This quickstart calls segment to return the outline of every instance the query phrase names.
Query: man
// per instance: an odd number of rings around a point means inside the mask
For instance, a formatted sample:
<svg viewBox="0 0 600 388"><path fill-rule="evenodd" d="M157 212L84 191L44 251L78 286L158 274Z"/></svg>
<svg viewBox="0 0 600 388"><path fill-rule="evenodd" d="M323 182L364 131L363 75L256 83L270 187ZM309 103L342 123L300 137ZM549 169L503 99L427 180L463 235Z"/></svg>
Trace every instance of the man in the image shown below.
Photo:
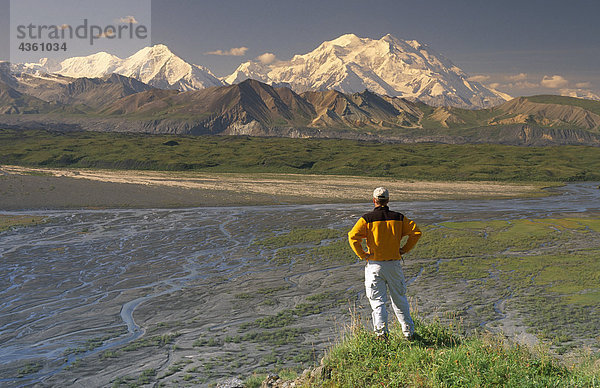
<svg viewBox="0 0 600 388"><path fill-rule="evenodd" d="M373 326L378 337L387 338L388 330L386 305L388 287L394 312L401 325L404 336L410 340L414 332L414 324L410 316L409 305L406 295L406 284L401 265L402 255L409 252L415 245L421 236L421 232L415 223L400 213L392 211L388 208L389 192L385 187L379 187L374 190L373 195L374 210L362 216L348 234L349 242L354 252L363 260L367 261L365 268L365 281L366 295L369 300L372 310ZM361 242L365 238L368 251L364 252ZM401 241L404 236L408 236L406 243L401 248Z"/></svg>

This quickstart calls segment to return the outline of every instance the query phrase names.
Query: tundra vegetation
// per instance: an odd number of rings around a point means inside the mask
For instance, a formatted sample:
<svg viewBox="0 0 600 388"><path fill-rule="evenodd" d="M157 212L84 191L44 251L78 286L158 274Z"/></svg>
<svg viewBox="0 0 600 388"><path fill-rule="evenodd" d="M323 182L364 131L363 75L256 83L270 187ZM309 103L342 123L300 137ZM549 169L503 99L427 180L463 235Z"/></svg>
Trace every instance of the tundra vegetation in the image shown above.
<svg viewBox="0 0 600 388"><path fill-rule="evenodd" d="M533 182L600 181L600 159L597 146L578 146L521 147L492 144L465 144L461 145L426 143L414 144L390 144L350 140L269 138L234 136L181 136L83 132L55 133L44 131L21 131L0 129L0 163L33 167L57 167L180 171L267 173L287 173L389 177L397 179L451 181L459 180Z"/></svg>
<svg viewBox="0 0 600 388"><path fill-rule="evenodd" d="M424 226L423 238L407 260L407 273L417 276L409 291L418 300L424 289L443 285L444 293L453 296L447 300L436 295L444 305L439 309L447 313L437 315L427 312L428 318L416 315L416 341L406 342L398 325L393 325L389 342L377 341L360 315L352 315L351 322L335 344L325 353L319 375L297 380L299 386L421 386L434 387L457 386L524 386L535 387L558 386L572 387L600 385L598 348L600 337L596 337L600 320L600 278L600 220L596 218L561 218L455 222L444 222ZM305 247L308 230L298 229L277 234L283 244L273 237L268 237L255 244L272 247L276 259L284 244L290 250L289 242L304 247L304 253L297 252L288 265L300 265L314 253ZM502 331L502 322L508 315L526 325L539 341L535 346L527 346L506 337ZM337 240L330 231L322 232L329 240L315 239L312 247L335 244ZM267 375L255 374L246 380L248 386L258 386ZM348 248L341 256L350 259L352 254ZM569 352L568 359L557 356ZM499 300L504 302L502 308L498 307ZM299 378L297 374L287 379Z"/></svg>
<svg viewBox="0 0 600 388"><path fill-rule="evenodd" d="M37 225L41 223L46 222L47 217L42 216L20 215L16 215L0 214L0 232L6 231L15 228L21 227L32 226Z"/></svg>

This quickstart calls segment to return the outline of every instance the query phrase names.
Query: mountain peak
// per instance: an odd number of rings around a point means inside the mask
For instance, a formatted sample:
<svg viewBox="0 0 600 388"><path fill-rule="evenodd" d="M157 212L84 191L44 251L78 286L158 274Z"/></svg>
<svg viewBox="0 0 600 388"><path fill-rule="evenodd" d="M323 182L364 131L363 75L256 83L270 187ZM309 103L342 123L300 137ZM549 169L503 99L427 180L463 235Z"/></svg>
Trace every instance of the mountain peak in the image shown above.
<svg viewBox="0 0 600 388"><path fill-rule="evenodd" d="M380 40L386 41L389 42L395 42L393 43L399 42L399 39L394 36L393 35L388 33L389 34L384 35Z"/></svg>
<svg viewBox="0 0 600 388"><path fill-rule="evenodd" d="M141 55L151 56L170 57L175 55L166 45L162 44L158 44L146 47L140 50L130 57Z"/></svg>
<svg viewBox="0 0 600 388"><path fill-rule="evenodd" d="M165 51L171 53L171 50L164 44L160 43L150 47L154 50L156 50Z"/></svg>
<svg viewBox="0 0 600 388"><path fill-rule="evenodd" d="M34 74L43 70L47 73L53 73L75 78L100 78L114 73L133 78L154 87L166 89L195 90L213 86L224 86L223 82L217 78L206 68L188 63L176 55L165 44L158 44L143 48L129 57L122 59L110 53L100 52L84 57L75 57L69 58L52 67L42 61L37 64L26 64L20 65L24 72Z"/></svg>
<svg viewBox="0 0 600 388"><path fill-rule="evenodd" d="M184 62L171 51L167 46L162 44L157 44L159 45L150 46L143 48L137 52L122 61L127 62L130 64L137 62L145 62L150 61L154 63L162 62L170 60L178 60Z"/></svg>
<svg viewBox="0 0 600 388"><path fill-rule="evenodd" d="M288 85L299 94L306 91L333 89L346 93L360 92L367 89L379 94L422 101L431 105L448 105L466 108L479 108L497 105L505 101L504 96L476 82L469 81L466 74L445 57L436 53L427 46L415 40L405 41L388 34L379 39L362 38L350 33L329 41L324 42L311 52L294 56L291 60L268 64L262 64L255 60L241 64L234 73L224 79L231 83L241 81L247 78L254 78L272 85Z"/></svg>
<svg viewBox="0 0 600 388"><path fill-rule="evenodd" d="M327 43L331 45L335 45L345 47L351 45L360 44L362 40L361 38L354 34L350 33L348 33L330 41L325 42L323 43Z"/></svg>

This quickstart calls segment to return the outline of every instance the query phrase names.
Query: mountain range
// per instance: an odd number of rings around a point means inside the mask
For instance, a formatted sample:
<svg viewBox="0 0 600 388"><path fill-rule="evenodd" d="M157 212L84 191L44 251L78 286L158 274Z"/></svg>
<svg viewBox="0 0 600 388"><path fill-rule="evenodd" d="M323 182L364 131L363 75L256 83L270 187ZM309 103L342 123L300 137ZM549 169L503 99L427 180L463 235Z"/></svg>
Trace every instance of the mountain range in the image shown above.
<svg viewBox="0 0 600 388"><path fill-rule="evenodd" d="M485 87L478 82L470 81L465 73L448 59L437 53L427 46L414 40L406 41L398 39L388 34L378 40L359 37L353 34L347 34L333 40L324 42L311 52L303 55L295 55L290 61L276 61L267 64L257 60L247 62L240 65L234 73L224 79L229 85L250 78L274 85L287 86L297 92L328 90L332 89L346 93L360 92L367 90L383 95L421 101L433 106L451 106L469 108L482 108L494 106L506 101L510 96Z"/></svg>
<svg viewBox="0 0 600 388"><path fill-rule="evenodd" d="M444 57L415 41L402 41L388 35L376 41L348 34L329 42L325 42L308 54L295 56L289 61L251 61L243 64L230 76L219 79L206 68L188 64L163 45L150 46L123 60L108 53L99 53L88 57L70 58L59 63L43 60L38 63L20 64L0 63L0 126L6 128L43 128L57 130L123 131L152 133L213 134L307 137L332 137L401 142L431 141L452 143L487 142L526 145L567 144L600 144L600 102L560 96L538 96L513 99L468 80L466 74Z"/></svg>
<svg viewBox="0 0 600 388"><path fill-rule="evenodd" d="M45 58L41 59L39 63L12 64L12 72L18 74L29 74L35 76L43 76L48 74L74 78L100 78L114 73L132 78L154 87L164 89L175 89L183 91L192 90L197 90L212 86L224 86L224 82L219 79L208 69L202 66L187 63L182 59L171 52L167 46L160 44L144 48L127 58L123 59L105 52L100 52L89 56L68 58L59 63L52 62Z"/></svg>
<svg viewBox="0 0 600 388"><path fill-rule="evenodd" d="M156 88L186 91L234 84L250 78L275 86L287 86L296 92L331 90L352 93L368 90L383 95L421 101L433 106L451 106L469 108L483 108L498 105L511 97L488 88L477 82L467 80L468 76L448 59L415 40L407 41L398 39L389 34L378 40L359 37L353 34L345 34L336 39L324 42L311 52L301 55L296 55L289 61L270 60L255 60L243 63L230 75L219 79L205 67L188 63L171 52L167 46L160 44L142 49L128 58L122 59L103 51L89 56L69 58L57 64L44 58L37 63L14 64L12 69L15 73L35 75L51 74L75 78L96 78L115 73L136 79Z"/></svg>
<svg viewBox="0 0 600 388"><path fill-rule="evenodd" d="M298 137L330 137L395 142L496 143L520 145L580 144L600 145L600 102L567 97L551 96L521 97L492 108L474 110L451 107L436 107L398 97L383 96L369 91L349 94L333 90L304 92L299 94L287 87L276 87L251 79L236 84L185 92L153 88L129 77L114 74L101 78L60 79L62 83L53 82L54 92L46 85L18 84L19 90L0 80L0 119L0 127L4 128L133 132L196 135L208 134ZM28 91L38 96L53 95L54 101L47 101L23 91Z"/></svg>

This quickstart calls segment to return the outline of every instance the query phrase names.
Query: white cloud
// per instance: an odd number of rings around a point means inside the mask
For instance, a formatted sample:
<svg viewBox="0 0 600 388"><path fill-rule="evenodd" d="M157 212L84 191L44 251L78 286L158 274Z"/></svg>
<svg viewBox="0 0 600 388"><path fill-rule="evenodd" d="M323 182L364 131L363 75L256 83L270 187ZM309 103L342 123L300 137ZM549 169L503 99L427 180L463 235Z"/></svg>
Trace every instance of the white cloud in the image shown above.
<svg viewBox="0 0 600 388"><path fill-rule="evenodd" d="M528 77L529 76L525 73L518 73L520 74L509 76L507 76L506 79L512 81L523 81L527 79Z"/></svg>
<svg viewBox="0 0 600 388"><path fill-rule="evenodd" d="M579 82L581 83L577 83L574 85L578 88L589 88L591 87L591 83L589 82Z"/></svg>
<svg viewBox="0 0 600 388"><path fill-rule="evenodd" d="M520 82L511 83L508 85L512 88L523 89L536 88L540 86L539 84L530 82L528 81L524 81Z"/></svg>
<svg viewBox="0 0 600 388"><path fill-rule="evenodd" d="M258 56L256 59L262 63L266 65L266 64L270 64L276 61L276 57L275 54L267 52Z"/></svg>
<svg viewBox="0 0 600 388"><path fill-rule="evenodd" d="M501 83L497 82L491 83L490 82L489 87L496 89L501 88L507 89L505 88L512 89L526 89L539 88L540 86L539 84L527 81L521 81L517 82Z"/></svg>
<svg viewBox="0 0 600 388"><path fill-rule="evenodd" d="M96 38L111 38L115 36L115 31L112 29L107 29L107 30L100 34L95 37Z"/></svg>
<svg viewBox="0 0 600 388"><path fill-rule="evenodd" d="M118 24L119 23L121 23L130 24L128 23L134 24L138 24L138 22L135 18L134 16L127 16L117 19Z"/></svg>
<svg viewBox="0 0 600 388"><path fill-rule="evenodd" d="M541 85L547 88L550 88L557 89L566 87L568 85L568 81L563 77L559 75L555 75L551 76L544 76L541 82Z"/></svg>
<svg viewBox="0 0 600 388"><path fill-rule="evenodd" d="M468 80L471 81L479 82L481 83L489 80L490 78L490 76L484 75L476 75L469 77Z"/></svg>
<svg viewBox="0 0 600 388"><path fill-rule="evenodd" d="M203 54L209 55L230 56L244 56L248 49L247 47L239 47L237 48L232 48L228 50L224 51L225 50L218 50L207 52Z"/></svg>
<svg viewBox="0 0 600 388"><path fill-rule="evenodd" d="M531 76L526 73L518 73L520 74L506 75L494 75L490 76L486 75L475 75L469 78L470 81L474 81L487 84L485 85L495 90L511 90L515 93L520 93L515 90L525 90L539 88L540 84L528 80Z"/></svg>

